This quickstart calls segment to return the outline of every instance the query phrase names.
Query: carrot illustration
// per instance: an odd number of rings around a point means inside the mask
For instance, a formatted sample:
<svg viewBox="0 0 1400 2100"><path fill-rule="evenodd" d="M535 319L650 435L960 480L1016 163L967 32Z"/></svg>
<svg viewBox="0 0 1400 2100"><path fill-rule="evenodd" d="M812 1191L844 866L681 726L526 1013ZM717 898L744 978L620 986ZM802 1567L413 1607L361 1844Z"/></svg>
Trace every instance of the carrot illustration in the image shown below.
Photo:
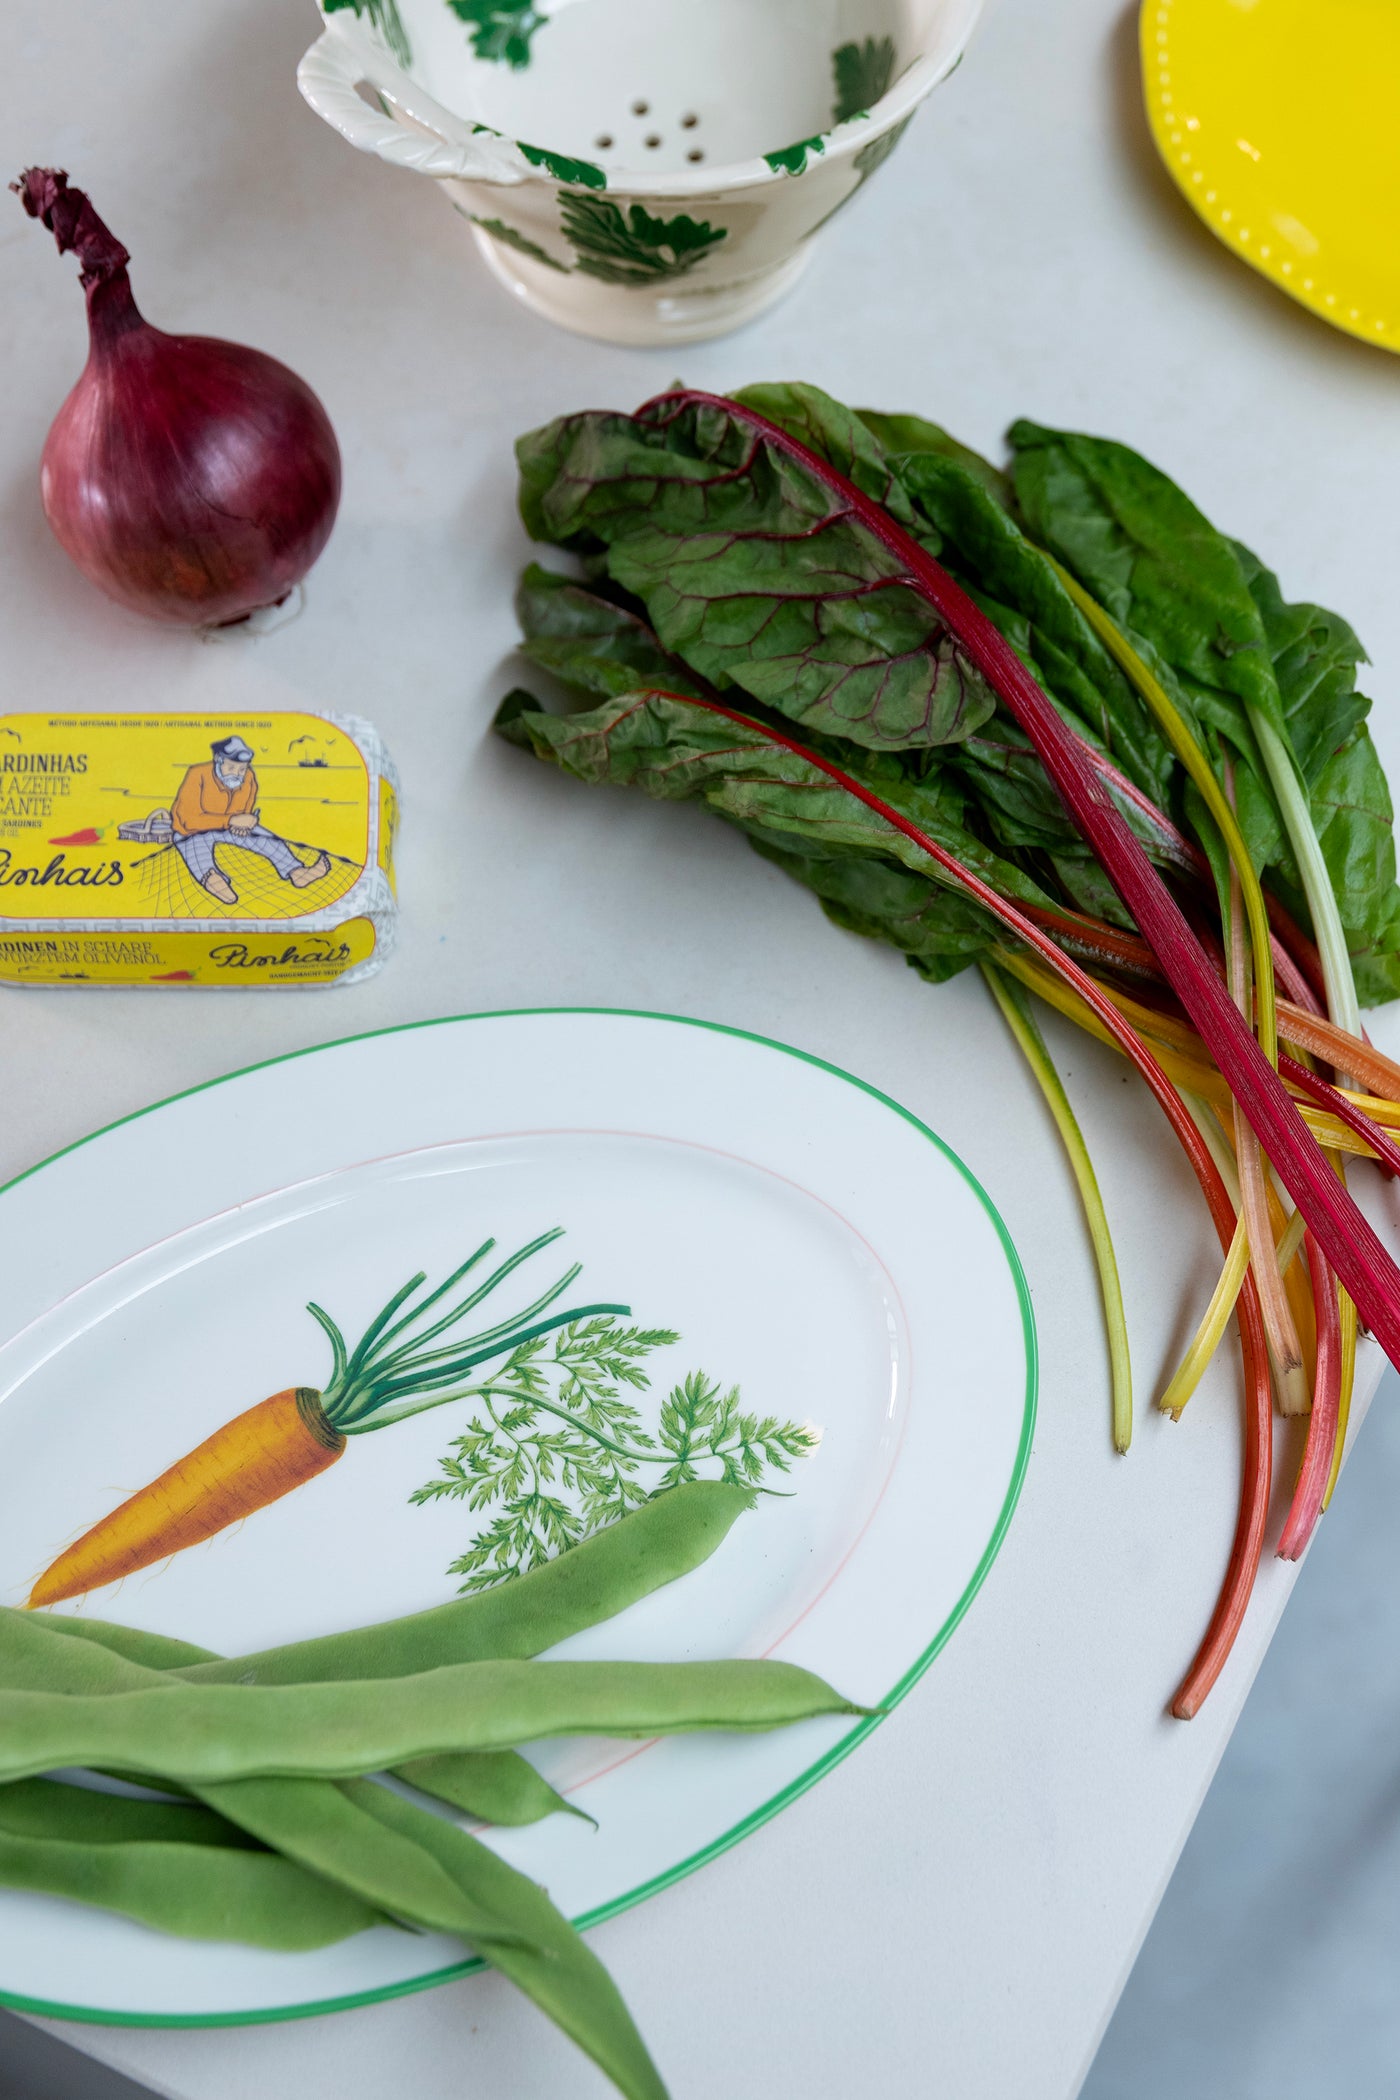
<svg viewBox="0 0 1400 2100"><path fill-rule="evenodd" d="M423 1327L425 1319L497 1245L489 1238L439 1286L412 1304L428 1278L421 1271L390 1299L351 1352L336 1322L315 1302L307 1306L332 1345L332 1376L325 1390L289 1386L233 1418L163 1473L120 1504L59 1555L33 1585L27 1606L34 1609L81 1595L162 1561L246 1518L317 1476L341 1457L350 1439L461 1398L461 1381L472 1369L554 1329L598 1314L628 1315L628 1306L593 1304L558 1313L548 1311L580 1274L577 1263L532 1303L500 1322L433 1348L524 1262L561 1235L557 1227L506 1258L481 1283Z"/></svg>
<svg viewBox="0 0 1400 2100"><path fill-rule="evenodd" d="M77 1596L207 1539L230 1524L290 1492L334 1462L346 1448L346 1438L331 1426L315 1390L290 1387L239 1415L103 1519L55 1560L36 1584L28 1600L31 1609Z"/></svg>

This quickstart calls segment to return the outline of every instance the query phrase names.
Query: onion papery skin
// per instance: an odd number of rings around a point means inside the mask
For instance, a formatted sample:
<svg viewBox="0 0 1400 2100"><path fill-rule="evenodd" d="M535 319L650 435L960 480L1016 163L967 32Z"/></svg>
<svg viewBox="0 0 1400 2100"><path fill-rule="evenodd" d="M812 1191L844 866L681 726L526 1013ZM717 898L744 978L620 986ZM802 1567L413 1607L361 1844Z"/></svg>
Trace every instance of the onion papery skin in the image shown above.
<svg viewBox="0 0 1400 2100"><path fill-rule="evenodd" d="M325 546L334 522L341 489L341 455L328 416L314 392L286 366L261 352L215 338L168 335L142 321L124 278L91 288L89 307L94 342L86 367L52 425L40 465L44 513L65 552L94 584L129 610L178 626L225 625L279 602L302 580Z"/></svg>

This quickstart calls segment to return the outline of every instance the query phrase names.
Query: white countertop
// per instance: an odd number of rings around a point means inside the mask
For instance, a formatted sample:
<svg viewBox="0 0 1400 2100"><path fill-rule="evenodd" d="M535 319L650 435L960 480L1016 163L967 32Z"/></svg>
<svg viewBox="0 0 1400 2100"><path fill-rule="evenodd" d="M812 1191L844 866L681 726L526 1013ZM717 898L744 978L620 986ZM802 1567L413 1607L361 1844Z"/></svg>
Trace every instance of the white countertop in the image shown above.
<svg viewBox="0 0 1400 2100"><path fill-rule="evenodd" d="M6 706L345 708L380 724L404 772L403 945L378 979L352 991L207 995L0 991L0 1177L142 1104L255 1059L398 1021L481 1008L577 1003L682 1011L764 1032L828 1057L908 1103L967 1159L1007 1219L1032 1285L1043 1355L1039 1429L1022 1505L983 1593L928 1677L858 1754L741 1847L595 1935L679 2100L919 2092L961 2100L1071 2100L1220 1755L1293 1578L1270 1561L1233 1662L1200 1719L1184 1727L1162 1713L1211 1608L1233 1528L1239 1434L1231 1378L1219 1374L1177 1428L1149 1412L1152 1383L1195 1319L1216 1261L1198 1201L1155 1112L1110 1056L1056 1025L1050 1032L1089 1132L1116 1230L1139 1376L1139 1431L1129 1459L1114 1459L1093 1271L1071 1184L1033 1090L974 976L931 990L890 954L835 932L805 895L702 815L582 790L490 738L491 708L513 679L510 588L526 547L513 515L512 435L567 407L634 404L672 379L677 354L617 350L564 337L511 306L429 185L354 155L299 103L292 72L316 20L285 0L51 0L0 20L10 159L65 165L132 249L137 297L158 324L256 342L298 368L325 398L346 454L345 506L300 620L272 637L207 644L146 627L105 604L70 569L42 523L34 477L44 430L84 357L82 297L47 237L0 198L0 610ZM1303 594L1342 608L1370 645L1381 755L1400 774L1395 364L1306 317L1225 255L1189 215L1154 163L1137 103L1133 14L1117 0L994 0L967 60L862 199L824 235L809 275L789 302L734 339L684 351L683 376L707 388L802 376L852 400L927 413L987 450L1017 413L1104 432L1140 445ZM511 1991L490 1975L336 2018L211 2033L62 2028L64 2038L179 2100L266 2094L601 2096L604 2082ZM1400 1239L1400 1197L1380 1204Z"/></svg>

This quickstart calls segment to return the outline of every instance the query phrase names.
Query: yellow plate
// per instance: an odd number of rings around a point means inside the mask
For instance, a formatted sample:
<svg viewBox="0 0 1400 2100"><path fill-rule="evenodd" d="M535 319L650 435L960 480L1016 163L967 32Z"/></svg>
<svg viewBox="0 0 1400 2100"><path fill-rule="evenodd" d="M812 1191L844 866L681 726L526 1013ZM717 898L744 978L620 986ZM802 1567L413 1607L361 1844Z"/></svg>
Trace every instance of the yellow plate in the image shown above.
<svg viewBox="0 0 1400 2100"><path fill-rule="evenodd" d="M1222 241L1286 292L1335 326L1389 350L1400 351L1400 0L1142 0L1140 34L1146 104L1154 139L1167 168L1189 202Z"/></svg>

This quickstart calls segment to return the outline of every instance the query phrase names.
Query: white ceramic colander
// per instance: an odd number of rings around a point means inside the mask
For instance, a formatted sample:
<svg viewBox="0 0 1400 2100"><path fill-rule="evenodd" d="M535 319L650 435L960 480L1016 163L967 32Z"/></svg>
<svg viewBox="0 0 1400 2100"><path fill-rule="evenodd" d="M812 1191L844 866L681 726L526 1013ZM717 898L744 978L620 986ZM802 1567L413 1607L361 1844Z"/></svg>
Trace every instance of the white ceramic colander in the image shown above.
<svg viewBox="0 0 1400 2100"><path fill-rule="evenodd" d="M320 0L326 29L298 68L301 94L356 147L442 182L499 280L534 310L577 332L622 343L685 342L724 333L763 310L798 278L812 237L892 152L919 101L958 64L982 0L539 0Z"/></svg>

